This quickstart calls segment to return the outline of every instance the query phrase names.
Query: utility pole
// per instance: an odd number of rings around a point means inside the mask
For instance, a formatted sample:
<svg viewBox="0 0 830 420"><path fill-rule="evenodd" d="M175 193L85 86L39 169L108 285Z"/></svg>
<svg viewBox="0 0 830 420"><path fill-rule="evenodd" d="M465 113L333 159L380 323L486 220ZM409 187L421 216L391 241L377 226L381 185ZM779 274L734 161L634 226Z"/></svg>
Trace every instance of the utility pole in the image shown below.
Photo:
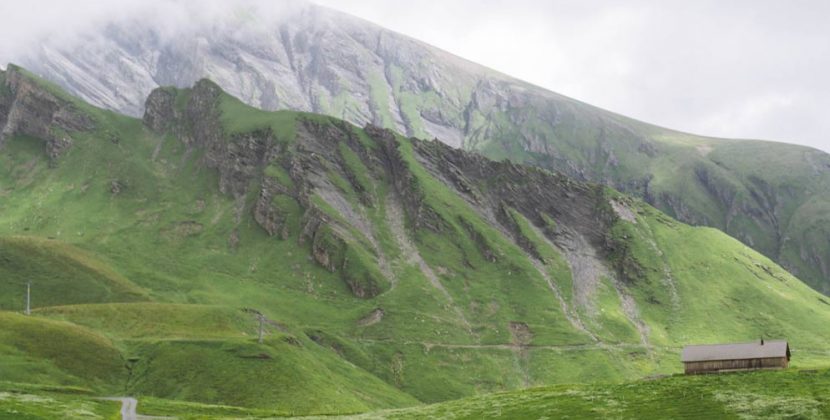
<svg viewBox="0 0 830 420"><path fill-rule="evenodd" d="M31 282L27 283L26 303L26 307L25 314L30 316L31 312L31 304L30 306L31 300Z"/></svg>
<svg viewBox="0 0 830 420"><path fill-rule="evenodd" d="M259 324L258 337L258 343L261 344L263 343L263 331L264 317L261 313L259 314L258 315Z"/></svg>

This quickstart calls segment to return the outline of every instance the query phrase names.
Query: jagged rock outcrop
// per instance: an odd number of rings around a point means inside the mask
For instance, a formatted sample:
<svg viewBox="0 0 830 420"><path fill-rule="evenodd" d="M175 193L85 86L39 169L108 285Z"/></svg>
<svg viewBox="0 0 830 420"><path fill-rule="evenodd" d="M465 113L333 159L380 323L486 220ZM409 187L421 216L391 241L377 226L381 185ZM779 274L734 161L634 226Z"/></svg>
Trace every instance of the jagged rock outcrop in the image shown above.
<svg viewBox="0 0 830 420"><path fill-rule="evenodd" d="M175 105L176 96L178 92L174 89L162 89L154 89L146 99L145 103L143 119L144 125L153 131L158 133L162 133L176 128L175 125L176 121L182 118L179 111Z"/></svg>
<svg viewBox="0 0 830 420"><path fill-rule="evenodd" d="M18 67L10 65L0 79L2 85L0 92L0 147L12 135L26 135L42 139L46 153L52 166L56 165L59 158L74 144L70 133L94 128L94 122L92 118L80 110L70 101L52 93L48 87L28 76Z"/></svg>
<svg viewBox="0 0 830 420"><path fill-rule="evenodd" d="M337 144L348 136L342 123L339 129L305 120L297 123L298 139L289 149L289 143L278 141L269 128L230 133L221 125L219 100L223 93L215 84L203 79L185 93L169 88L156 89L147 99L144 125L155 132L173 134L190 150L202 151L201 164L218 172L218 190L235 198L240 205L238 220L244 212L250 211L254 220L271 236L287 239L294 227L288 222L288 211L278 203L281 198L302 209L302 227L299 238L301 244L308 244L314 260L329 271L338 272L356 296L368 298L379 294L385 281L361 267L369 263L353 256L352 248L360 246L344 224L337 222L332 214L328 214L311 198L315 194L340 194L327 177L328 163L337 160ZM249 195L256 197L251 207L246 209L246 199ZM187 95L177 105L177 95ZM340 175L346 176L344 166L340 166ZM235 242L239 241L238 232L234 230Z"/></svg>
<svg viewBox="0 0 830 420"><path fill-rule="evenodd" d="M825 169L830 155L796 146L767 145L760 148L758 142L713 139L680 133L628 119L497 73L427 45L335 11L295 1L273 19L266 13L245 13L262 25L231 19L194 23L172 31L155 25L156 20L136 16L134 21L114 22L89 30L104 40L98 43L48 45L20 59L29 67L94 104L135 115L141 114L146 95L161 83L185 87L206 76L248 104L267 109L291 109L332 115L362 126L369 123L421 138L436 138L447 144L560 172L579 180L600 183L641 198L687 223L716 227L770 256L820 290L830 293L830 274L814 262L830 252L830 245L806 229L793 229L790 220L797 226L821 226L823 215L804 210L820 208L814 201L830 202L830 187L812 188L807 193L789 194L779 179L795 172L803 179L813 177L809 168L818 168L820 184L830 184L830 175ZM153 114L154 110L174 107L169 96L156 90L147 119L148 126L160 131L166 122ZM50 155L59 156L71 143L60 138L49 144ZM766 192L746 175L767 168L759 177L771 188ZM745 166L744 156L772 155ZM761 149L777 149L796 159L774 159L779 153ZM773 209L786 199L790 204Z"/></svg>
<svg viewBox="0 0 830 420"><path fill-rule="evenodd" d="M492 161L480 155L452 148L439 142L416 141L414 145L419 154L421 163L448 184L453 186L475 206L485 206L492 215L497 215L502 206L507 206L520 212L537 225L544 226L543 215L547 215L580 232L596 244L605 244L608 227L615 221L601 186L574 181L566 176L506 161Z"/></svg>
<svg viewBox="0 0 830 420"><path fill-rule="evenodd" d="M789 224L819 226L822 216L798 208L816 208L815 197L830 202L830 187L815 189L789 197L791 203L774 212L770 199L787 193L776 179L797 171L803 179L811 176L803 168L820 168L822 184L830 184L830 174L822 170L830 155L795 146L786 146L785 155L802 155L796 160L766 158L745 166L743 157L767 153L757 142L714 139L680 133L629 119L500 74L414 40L338 12L302 2L294 2L272 20L267 13L244 13L261 24L231 19L194 23L172 31L154 24L158 20L135 17L135 21L113 22L89 30L105 40L99 43L48 45L21 59L26 65L95 104L139 116L146 95L161 83L185 87L207 76L244 102L265 109L291 109L332 115L362 126L369 123L421 138L436 138L447 144L560 172L579 180L600 183L641 198L685 222L719 228L771 257L800 275L817 289L830 293L830 274L817 268L813 261L830 252L830 246L802 229L792 230ZM149 126L159 131L166 123L152 114L155 110L174 106L163 93L154 92L156 105L145 115ZM764 168L773 169L760 175L771 190L754 198L751 190L761 192L747 174ZM49 146L51 154L59 156L70 144L60 140ZM792 246L814 250L812 257L802 257Z"/></svg>
<svg viewBox="0 0 830 420"><path fill-rule="evenodd" d="M424 188L411 166L418 165L470 203L483 218L511 236L522 249L542 262L510 212L516 211L538 227L548 226L548 219L558 220L559 228L548 231L550 240L556 242L570 235L582 237L601 254L609 252L609 229L617 219L601 186L576 182L562 175L505 161L495 162L477 154L455 149L440 142L399 138L389 130L369 125L362 130L369 139L361 139L357 128L339 120L296 116L294 139L277 139L270 129L259 126L237 132L227 132L221 123L221 101L229 100L215 84L204 79L185 92L161 87L148 96L144 124L153 131L174 134L188 149L201 150L201 164L218 172L218 190L236 199L243 207L246 201L253 201L249 209L239 209L241 213L250 211L254 220L270 235L286 239L291 237L290 207L297 206L302 214L298 236L301 245L308 246L311 257L327 270L338 273L357 297L372 297L382 292L391 274L372 267L384 267L385 256L376 238L375 226L366 218L365 211L377 207L379 199L367 183L389 182L401 203L407 224L414 231L425 229L438 233L456 229L458 234L468 236L486 262L499 262L500 254L475 224L463 217L447 219L428 203ZM403 156L402 141L411 143L414 163Z"/></svg>

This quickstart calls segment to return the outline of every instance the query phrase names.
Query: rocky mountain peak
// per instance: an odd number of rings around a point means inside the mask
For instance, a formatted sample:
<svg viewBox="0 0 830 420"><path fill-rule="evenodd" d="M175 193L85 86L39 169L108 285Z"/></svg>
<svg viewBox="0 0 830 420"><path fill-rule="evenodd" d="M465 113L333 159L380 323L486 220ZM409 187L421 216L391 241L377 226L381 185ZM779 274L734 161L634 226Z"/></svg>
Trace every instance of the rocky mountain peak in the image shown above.
<svg viewBox="0 0 830 420"><path fill-rule="evenodd" d="M453 148L440 142L401 137L387 129L369 125L362 129L336 119L286 112L272 114L271 120L289 119L294 133L291 139L275 131L267 121L241 130L232 130L221 124L223 112L232 106L248 108L225 94L213 82L201 81L189 89L158 88L146 100L144 125L153 131L174 134L187 148L201 151L201 165L219 172L218 189L238 200L240 214L250 212L256 222L270 235L285 238L291 237L289 218L283 200L288 200L302 208L300 243L311 243L311 254L320 265L331 271L340 272L356 296L373 297L388 287L389 273L373 272L368 267L384 267L386 258L378 244L375 229L365 215L373 209L385 205L368 184L390 184L393 204L399 207L410 229L417 231L423 229L442 234L462 234L470 237L486 260L495 262L501 257L481 230L471 219L448 217L426 196L424 175L439 182L476 210L477 216L485 219L534 258L544 261L520 227L517 216L537 226L550 226L545 232L551 242L572 248L589 247L593 255L606 255L614 250L609 230L618 220L603 187L572 180L562 175L505 161L495 162L478 154ZM356 265L363 266L356 278L352 269ZM229 242L240 240L235 232Z"/></svg>

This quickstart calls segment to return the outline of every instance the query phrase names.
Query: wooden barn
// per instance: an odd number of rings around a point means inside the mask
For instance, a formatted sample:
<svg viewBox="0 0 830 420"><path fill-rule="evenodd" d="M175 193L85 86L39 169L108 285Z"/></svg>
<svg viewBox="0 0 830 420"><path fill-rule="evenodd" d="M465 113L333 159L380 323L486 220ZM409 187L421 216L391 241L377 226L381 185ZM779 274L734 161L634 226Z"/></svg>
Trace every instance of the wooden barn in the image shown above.
<svg viewBox="0 0 830 420"><path fill-rule="evenodd" d="M780 369L787 368L791 355L787 341L779 340L762 340L748 343L706 345L692 345L684 348L681 359L684 364L686 374L692 374L762 369Z"/></svg>

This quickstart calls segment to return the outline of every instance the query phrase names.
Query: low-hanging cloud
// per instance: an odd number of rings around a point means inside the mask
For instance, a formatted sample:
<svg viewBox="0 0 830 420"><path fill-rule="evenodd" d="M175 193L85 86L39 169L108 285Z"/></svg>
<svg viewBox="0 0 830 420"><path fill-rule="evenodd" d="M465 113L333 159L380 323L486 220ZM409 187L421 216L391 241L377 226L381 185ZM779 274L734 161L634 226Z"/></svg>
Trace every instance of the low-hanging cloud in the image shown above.
<svg viewBox="0 0 830 420"><path fill-rule="evenodd" d="M92 37L102 34L100 28L109 24L115 24L129 28L133 24L141 23L141 27L150 27L161 37L171 37L185 34L192 31L204 31L212 25L218 26L233 25L240 27L267 25L291 15L308 3L302 0L201 0L197 1L175 0L76 0L69 2L58 0L33 0L26 3L0 2L0 14L6 36L0 38L0 63L14 62L16 58L26 54L46 42L51 46L76 45L79 40L85 42L97 42Z"/></svg>
<svg viewBox="0 0 830 420"><path fill-rule="evenodd" d="M830 78L830 27L823 22L830 13L830 3L821 1L642 1L445 0L432 2L403 2L388 0L319 0L315 2L367 19L508 74L622 114L672 128L711 136L772 139L809 145L830 151ZM235 1L133 0L119 1L97 0L34 0L26 2L0 2L4 36L0 38L0 63L13 62L34 49L47 37L51 43L71 42L97 32L92 29L109 22L152 21L161 36L173 36L206 25L237 25L243 32L247 26L263 25L286 16L303 3L298 0L239 0Z"/></svg>

